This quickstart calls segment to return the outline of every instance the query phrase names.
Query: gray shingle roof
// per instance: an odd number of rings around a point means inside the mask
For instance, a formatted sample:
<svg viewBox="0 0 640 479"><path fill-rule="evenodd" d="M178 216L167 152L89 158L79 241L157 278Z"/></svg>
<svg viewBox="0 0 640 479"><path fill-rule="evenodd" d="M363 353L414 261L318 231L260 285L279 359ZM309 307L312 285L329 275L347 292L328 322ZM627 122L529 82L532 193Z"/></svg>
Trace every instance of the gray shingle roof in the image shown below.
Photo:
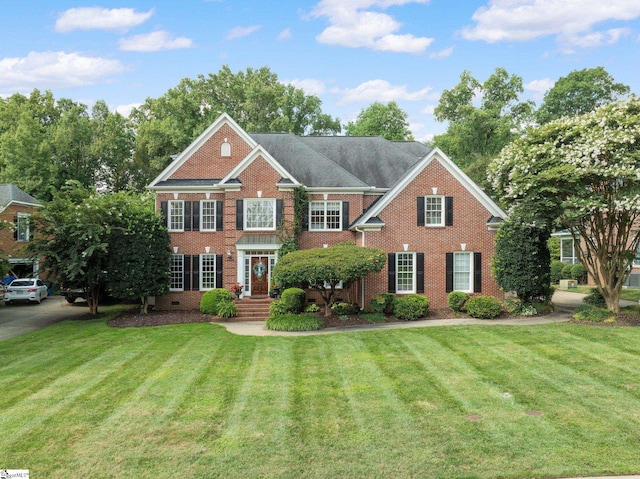
<svg viewBox="0 0 640 479"><path fill-rule="evenodd" d="M23 203L41 206L40 202L32 196L28 194L13 184L0 184L0 208L6 208L10 203L15 202Z"/></svg>

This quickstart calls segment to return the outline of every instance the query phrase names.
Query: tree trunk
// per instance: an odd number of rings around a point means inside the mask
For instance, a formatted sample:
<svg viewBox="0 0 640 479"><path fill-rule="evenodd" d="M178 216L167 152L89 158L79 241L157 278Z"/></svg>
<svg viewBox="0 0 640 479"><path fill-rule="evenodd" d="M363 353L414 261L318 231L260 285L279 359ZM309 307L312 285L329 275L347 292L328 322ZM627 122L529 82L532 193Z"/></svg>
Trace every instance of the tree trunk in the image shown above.
<svg viewBox="0 0 640 479"><path fill-rule="evenodd" d="M148 297L146 296L142 296L141 299L141 312L144 316L145 315L148 313Z"/></svg>
<svg viewBox="0 0 640 479"><path fill-rule="evenodd" d="M620 305L619 303L620 299L620 295L619 291L614 290L612 291L606 291L607 295L603 295L607 306L607 309L611 312L615 314L620 314Z"/></svg>

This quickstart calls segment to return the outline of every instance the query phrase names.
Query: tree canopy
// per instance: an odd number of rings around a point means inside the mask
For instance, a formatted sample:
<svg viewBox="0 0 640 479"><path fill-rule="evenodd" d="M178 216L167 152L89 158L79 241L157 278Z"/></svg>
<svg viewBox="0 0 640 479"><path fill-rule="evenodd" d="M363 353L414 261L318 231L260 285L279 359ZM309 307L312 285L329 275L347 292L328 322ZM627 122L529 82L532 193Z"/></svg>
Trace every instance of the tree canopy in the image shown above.
<svg viewBox="0 0 640 479"><path fill-rule="evenodd" d="M346 134L350 136L380 136L388 140L395 141L414 140L407 120L408 114L399 107L396 102L392 101L385 105L379 102L375 102L367 108L362 110L359 114L355 122L349 122L345 127Z"/></svg>
<svg viewBox="0 0 640 479"><path fill-rule="evenodd" d="M565 117L534 129L505 148L491 165L489 174L495 190L505 204L510 205L510 213L519 215L530 220L550 225L557 221L571 233L576 241L577 255L593 279L611 311L618 312L620 291L627 277L640 242L640 232L637 228L637 222L640 218L640 100L633 96L629 101L610 104L590 113L576 117Z"/></svg>
<svg viewBox="0 0 640 479"><path fill-rule="evenodd" d="M386 259L385 253L378 248L364 247L359 247L352 243L342 243L328 248L315 248L290 252L279 260L274 269L274 279L282 288L301 286L319 291L325 303L325 315L330 315L336 288L341 281L346 289L355 281L371 272L380 272L384 266Z"/></svg>

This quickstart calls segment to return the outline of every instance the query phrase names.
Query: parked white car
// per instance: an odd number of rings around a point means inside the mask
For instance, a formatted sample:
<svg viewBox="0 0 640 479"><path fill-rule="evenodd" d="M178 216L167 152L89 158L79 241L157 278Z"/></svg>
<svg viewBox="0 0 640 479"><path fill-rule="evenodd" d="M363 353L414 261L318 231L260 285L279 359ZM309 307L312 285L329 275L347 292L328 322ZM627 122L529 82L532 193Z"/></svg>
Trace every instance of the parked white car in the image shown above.
<svg viewBox="0 0 640 479"><path fill-rule="evenodd" d="M25 278L21 279L16 279L12 281L5 291L4 301L7 305L13 302L19 301L40 303L42 299L46 298L48 294L48 289L45 283L39 279L35 278Z"/></svg>

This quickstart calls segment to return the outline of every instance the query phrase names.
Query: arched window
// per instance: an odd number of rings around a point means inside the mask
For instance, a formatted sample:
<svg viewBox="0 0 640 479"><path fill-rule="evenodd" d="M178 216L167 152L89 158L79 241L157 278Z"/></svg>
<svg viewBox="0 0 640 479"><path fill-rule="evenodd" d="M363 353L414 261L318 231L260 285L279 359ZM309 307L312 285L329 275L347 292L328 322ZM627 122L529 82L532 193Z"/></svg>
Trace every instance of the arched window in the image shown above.
<svg viewBox="0 0 640 479"><path fill-rule="evenodd" d="M227 138L225 138L224 141L221 146L221 156L223 157L227 157L231 156L231 146L228 142Z"/></svg>

